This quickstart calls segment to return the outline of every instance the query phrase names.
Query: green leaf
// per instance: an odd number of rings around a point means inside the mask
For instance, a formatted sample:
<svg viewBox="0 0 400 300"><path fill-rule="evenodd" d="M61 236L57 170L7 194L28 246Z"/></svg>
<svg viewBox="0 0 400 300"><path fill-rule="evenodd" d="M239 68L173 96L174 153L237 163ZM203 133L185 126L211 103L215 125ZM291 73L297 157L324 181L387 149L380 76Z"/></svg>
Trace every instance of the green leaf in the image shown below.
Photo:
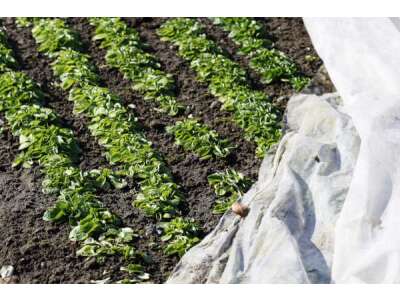
<svg viewBox="0 0 400 300"><path fill-rule="evenodd" d="M58 201L54 207L47 210L43 216L43 220L48 221L58 222L66 220L68 218L69 214L70 207L68 202L66 201Z"/></svg>

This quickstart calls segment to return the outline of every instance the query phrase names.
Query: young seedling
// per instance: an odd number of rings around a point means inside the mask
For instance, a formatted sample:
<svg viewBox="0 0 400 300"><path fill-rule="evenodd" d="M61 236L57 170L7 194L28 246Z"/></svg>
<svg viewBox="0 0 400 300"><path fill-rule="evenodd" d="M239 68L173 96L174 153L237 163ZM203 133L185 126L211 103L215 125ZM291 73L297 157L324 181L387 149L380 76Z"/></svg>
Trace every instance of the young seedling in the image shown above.
<svg viewBox="0 0 400 300"><path fill-rule="evenodd" d="M230 145L228 140L220 138L216 131L212 130L205 125L201 124L195 119L185 119L185 120L176 122L175 125L167 127L166 131L171 134L174 135L176 144L182 146L185 150L194 152L202 159L208 159L214 157L226 157L234 147Z"/></svg>
<svg viewBox="0 0 400 300"><path fill-rule="evenodd" d="M56 60L52 64L52 68L55 75L60 78L60 85L63 90L68 90L72 87L77 85L88 84L96 84L99 82L99 78L93 65L90 63L89 56L75 50L67 48L58 52Z"/></svg>
<svg viewBox="0 0 400 300"><path fill-rule="evenodd" d="M35 18L31 17L17 17L15 21L18 27L25 28L23 27L28 27L32 26L33 22L34 22Z"/></svg>
<svg viewBox="0 0 400 300"><path fill-rule="evenodd" d="M39 45L38 50L46 54L51 57L57 56L58 51L69 48L72 49L78 49L82 46L77 38L76 33L70 30L65 24L63 20L59 19L46 19L42 18L35 21L32 30L32 34L36 41Z"/></svg>
<svg viewBox="0 0 400 300"><path fill-rule="evenodd" d="M13 68L17 65L15 58L14 58L12 50L7 46L6 37L4 33L0 27L0 72L4 72Z"/></svg>
<svg viewBox="0 0 400 300"><path fill-rule="evenodd" d="M221 214L226 212L246 191L251 187L252 181L244 176L244 175L232 169L228 169L224 172L219 172L212 174L208 176L208 182L214 190L217 197L216 203L214 207L213 213L217 214Z"/></svg>
<svg viewBox="0 0 400 300"><path fill-rule="evenodd" d="M193 219L185 219L181 217L178 217L170 221L162 223L160 225L163 231L163 236L162 234L161 240L168 243L164 251L168 255L172 255L176 254L182 256L186 252L192 247L200 241L200 240L197 236L199 232L199 226L195 223Z"/></svg>

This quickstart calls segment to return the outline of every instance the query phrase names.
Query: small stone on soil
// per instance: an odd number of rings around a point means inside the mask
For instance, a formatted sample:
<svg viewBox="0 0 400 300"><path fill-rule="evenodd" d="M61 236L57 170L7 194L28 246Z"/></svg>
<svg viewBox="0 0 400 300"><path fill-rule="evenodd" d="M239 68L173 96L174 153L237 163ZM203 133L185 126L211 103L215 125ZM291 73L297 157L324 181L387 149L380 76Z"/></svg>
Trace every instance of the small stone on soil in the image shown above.
<svg viewBox="0 0 400 300"><path fill-rule="evenodd" d="M213 108L218 108L220 106L220 102L218 101L213 101L210 106L210 108L215 109Z"/></svg>
<svg viewBox="0 0 400 300"><path fill-rule="evenodd" d="M14 267L10 265L4 265L6 266L2 266L0 270L0 274L1 278L5 278L10 277L13 275L14 271Z"/></svg>

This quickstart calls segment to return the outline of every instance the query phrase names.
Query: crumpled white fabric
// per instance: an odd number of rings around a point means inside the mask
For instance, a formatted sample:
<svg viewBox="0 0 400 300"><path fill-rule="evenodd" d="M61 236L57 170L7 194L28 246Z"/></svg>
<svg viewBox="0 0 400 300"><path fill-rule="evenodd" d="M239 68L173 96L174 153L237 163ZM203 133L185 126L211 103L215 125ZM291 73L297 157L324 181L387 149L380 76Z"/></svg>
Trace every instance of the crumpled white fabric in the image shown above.
<svg viewBox="0 0 400 300"><path fill-rule="evenodd" d="M336 226L332 273L332 281L339 283L400 283L400 120L400 19L382 18L341 18L317 19L311 18L304 21L317 51L323 60L332 80L343 99L346 112L351 116L361 140L360 152L348 194L342 211Z"/></svg>
<svg viewBox="0 0 400 300"><path fill-rule="evenodd" d="M275 153L268 154L264 159L260 169L258 181L244 197L242 202L250 206L249 214L243 219L229 211L224 215L215 229L199 244L185 254L169 278L168 283L329 283L331 279L331 270L335 224L346 196L359 148L358 136L349 117L341 111L340 100L337 94L328 94L323 96L309 95L299 95L290 99L287 112L287 131Z"/></svg>

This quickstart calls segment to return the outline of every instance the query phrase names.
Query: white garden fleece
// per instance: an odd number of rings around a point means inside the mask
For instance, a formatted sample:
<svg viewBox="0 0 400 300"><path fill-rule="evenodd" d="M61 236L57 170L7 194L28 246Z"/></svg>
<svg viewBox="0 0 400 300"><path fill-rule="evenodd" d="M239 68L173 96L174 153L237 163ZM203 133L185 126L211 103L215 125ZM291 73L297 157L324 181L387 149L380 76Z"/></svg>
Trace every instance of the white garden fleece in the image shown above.
<svg viewBox="0 0 400 300"><path fill-rule="evenodd" d="M400 113L400 19L382 18L358 18L356 19L306 19L305 23L317 51L323 60L334 84L342 97L345 110L351 117L361 139L360 151L348 194L342 211L336 225L335 242L332 270L332 281L340 283L400 283Z"/></svg>

